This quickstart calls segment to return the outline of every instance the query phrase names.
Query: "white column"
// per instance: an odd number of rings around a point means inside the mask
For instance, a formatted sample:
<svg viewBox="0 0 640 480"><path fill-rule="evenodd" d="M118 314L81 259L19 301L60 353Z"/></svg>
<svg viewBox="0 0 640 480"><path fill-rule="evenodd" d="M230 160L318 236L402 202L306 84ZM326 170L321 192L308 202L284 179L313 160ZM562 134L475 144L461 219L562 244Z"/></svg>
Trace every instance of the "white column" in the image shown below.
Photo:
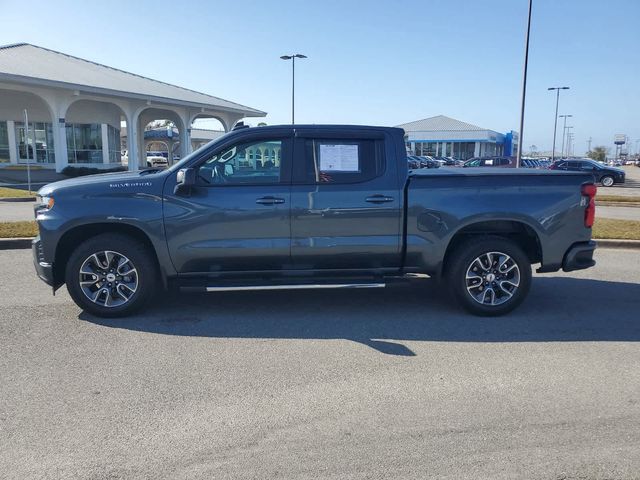
<svg viewBox="0 0 640 480"><path fill-rule="evenodd" d="M18 162L17 145L16 141L15 128L15 122L11 120L7 122L8 142L9 148L10 164L17 164Z"/></svg>
<svg viewBox="0 0 640 480"><path fill-rule="evenodd" d="M479 157L480 155L480 142L475 142L474 155L475 157Z"/></svg>
<svg viewBox="0 0 640 480"><path fill-rule="evenodd" d="M134 171L138 170L138 142L137 123L137 119L132 115L126 115L127 140L128 160L128 167L129 171Z"/></svg>
<svg viewBox="0 0 640 480"><path fill-rule="evenodd" d="M184 158L192 152L191 141L191 127L187 127L182 129L179 133L180 139L180 159Z"/></svg>
<svg viewBox="0 0 640 480"><path fill-rule="evenodd" d="M109 156L109 151L108 132L108 128L107 124L101 123L102 148L102 152L103 164L107 165L110 163Z"/></svg>
<svg viewBox="0 0 640 480"><path fill-rule="evenodd" d="M52 128L54 136L55 166L58 173L62 171L68 164L68 153L66 137L66 124L64 118L57 118Z"/></svg>

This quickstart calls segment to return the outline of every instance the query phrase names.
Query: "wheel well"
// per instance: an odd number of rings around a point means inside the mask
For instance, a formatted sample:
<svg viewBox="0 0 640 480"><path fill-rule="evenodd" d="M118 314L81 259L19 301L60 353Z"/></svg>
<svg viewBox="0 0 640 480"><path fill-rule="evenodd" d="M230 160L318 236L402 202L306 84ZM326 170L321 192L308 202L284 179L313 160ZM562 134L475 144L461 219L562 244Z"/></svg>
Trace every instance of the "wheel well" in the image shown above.
<svg viewBox="0 0 640 480"><path fill-rule="evenodd" d="M96 223L76 227L66 232L62 237L57 245L54 262L54 280L56 284L64 284L65 270L69 258L74 249L82 242L88 239L104 233L117 233L128 236L144 244L152 254L157 264L159 263L154 247L147 235L141 229L127 224L105 223Z"/></svg>
<svg viewBox="0 0 640 480"><path fill-rule="evenodd" d="M500 221L489 221L474 223L463 228L454 235L447 248L443 262L442 272L444 272L448 263L449 258L459 245L471 238L479 236L500 236L512 241L519 245L530 260L531 264L542 262L542 251L538 235L531 227L523 223L515 221L502 220Z"/></svg>

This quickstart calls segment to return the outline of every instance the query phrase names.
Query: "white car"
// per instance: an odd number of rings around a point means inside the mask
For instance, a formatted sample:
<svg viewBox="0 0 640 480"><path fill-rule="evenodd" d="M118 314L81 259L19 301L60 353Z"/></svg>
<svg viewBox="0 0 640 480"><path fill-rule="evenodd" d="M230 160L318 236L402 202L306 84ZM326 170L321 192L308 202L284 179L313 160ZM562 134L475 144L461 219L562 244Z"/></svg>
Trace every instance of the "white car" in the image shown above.
<svg viewBox="0 0 640 480"><path fill-rule="evenodd" d="M168 163L167 158L161 155L147 153L146 158L146 164L147 168L152 168L167 167ZM122 150L121 155L121 161L123 165L128 166L128 150Z"/></svg>

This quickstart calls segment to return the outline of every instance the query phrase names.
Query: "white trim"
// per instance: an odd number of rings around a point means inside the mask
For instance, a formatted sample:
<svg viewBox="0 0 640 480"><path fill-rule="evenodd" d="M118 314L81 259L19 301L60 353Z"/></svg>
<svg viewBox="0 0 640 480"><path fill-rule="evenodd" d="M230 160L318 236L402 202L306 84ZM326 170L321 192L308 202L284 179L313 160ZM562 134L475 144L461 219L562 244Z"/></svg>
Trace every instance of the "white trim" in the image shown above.
<svg viewBox="0 0 640 480"><path fill-rule="evenodd" d="M311 284L307 285L303 284L279 285L246 286L213 287L206 287L206 292L227 291L236 291L259 290L286 290L309 289L329 289L352 288L383 288L387 285L384 283L364 283L362 284Z"/></svg>

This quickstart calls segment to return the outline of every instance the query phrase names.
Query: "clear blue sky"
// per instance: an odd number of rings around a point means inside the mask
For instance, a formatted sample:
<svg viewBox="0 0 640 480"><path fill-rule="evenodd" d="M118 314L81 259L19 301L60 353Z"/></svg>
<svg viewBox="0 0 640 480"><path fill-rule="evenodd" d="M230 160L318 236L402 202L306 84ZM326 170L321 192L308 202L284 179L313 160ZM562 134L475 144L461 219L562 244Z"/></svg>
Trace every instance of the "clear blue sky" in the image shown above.
<svg viewBox="0 0 640 480"><path fill-rule="evenodd" d="M92 2L0 0L0 45L25 41L269 111L266 121L271 124L290 122L290 63L278 59L281 54L300 52L310 57L296 64L296 120L300 123L355 123L393 125L441 114L502 132L518 129L527 0L420 0L384 2L342 0L304 1L96 1ZM587 138L593 137L593 145L612 145L614 133L623 133L640 140L640 0L534 0L524 141L525 150L534 143L541 151L551 148L555 99L548 86L567 85L572 89L561 96L560 113L572 113L577 153L585 151Z"/></svg>

